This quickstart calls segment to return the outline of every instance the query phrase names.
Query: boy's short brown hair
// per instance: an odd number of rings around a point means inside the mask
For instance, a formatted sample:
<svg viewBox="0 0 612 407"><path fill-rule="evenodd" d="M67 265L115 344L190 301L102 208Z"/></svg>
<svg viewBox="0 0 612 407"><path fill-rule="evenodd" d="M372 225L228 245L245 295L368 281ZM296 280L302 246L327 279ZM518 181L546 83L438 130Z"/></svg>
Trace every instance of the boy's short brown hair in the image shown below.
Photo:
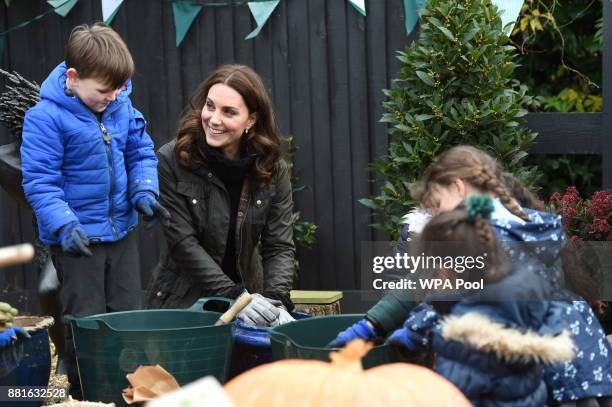
<svg viewBox="0 0 612 407"><path fill-rule="evenodd" d="M128 79L133 75L134 65L132 57L126 45L117 32L104 23L96 23L90 26L86 24L75 27L72 31L66 47L66 56L65 60L68 68L74 68L82 79L93 78L100 80L113 89L117 89L123 86Z"/></svg>

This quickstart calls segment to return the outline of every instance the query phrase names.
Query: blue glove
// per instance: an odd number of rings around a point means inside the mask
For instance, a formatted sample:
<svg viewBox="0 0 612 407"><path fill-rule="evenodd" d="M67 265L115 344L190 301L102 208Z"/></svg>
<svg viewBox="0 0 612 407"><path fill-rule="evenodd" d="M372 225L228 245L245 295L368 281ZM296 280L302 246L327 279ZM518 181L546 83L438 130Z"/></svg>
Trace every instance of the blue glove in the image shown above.
<svg viewBox="0 0 612 407"><path fill-rule="evenodd" d="M327 344L326 348L340 348L345 346L349 342L355 339L362 338L360 339L369 340L374 339L377 335L373 328L371 327L366 319L362 319L348 328L338 334L336 338Z"/></svg>
<svg viewBox="0 0 612 407"><path fill-rule="evenodd" d="M406 347L410 351L424 352L430 347L433 330L440 317L432 306L426 303L422 303L413 309L406 320L403 327L396 330L390 335L386 341L389 344Z"/></svg>
<svg viewBox="0 0 612 407"><path fill-rule="evenodd" d="M145 221L150 222L145 229L151 229L160 218L164 225L168 226L171 215L157 200L153 194L153 193L145 191L140 193L135 205L138 212L142 214Z"/></svg>
<svg viewBox="0 0 612 407"><path fill-rule="evenodd" d="M85 256L92 257L92 252L88 249L89 241L85 232L78 222L74 221L66 225L61 229L59 239L60 239L60 243L64 252L73 254L77 256Z"/></svg>
<svg viewBox="0 0 612 407"><path fill-rule="evenodd" d="M21 327L17 326L12 327L7 329L0 333L0 348L6 347L18 339L18 337L28 338L32 337Z"/></svg>
<svg viewBox="0 0 612 407"><path fill-rule="evenodd" d="M424 338L416 334L405 327L403 327L396 330L387 338L386 343L389 344L406 347L409 351L416 351L420 348Z"/></svg>

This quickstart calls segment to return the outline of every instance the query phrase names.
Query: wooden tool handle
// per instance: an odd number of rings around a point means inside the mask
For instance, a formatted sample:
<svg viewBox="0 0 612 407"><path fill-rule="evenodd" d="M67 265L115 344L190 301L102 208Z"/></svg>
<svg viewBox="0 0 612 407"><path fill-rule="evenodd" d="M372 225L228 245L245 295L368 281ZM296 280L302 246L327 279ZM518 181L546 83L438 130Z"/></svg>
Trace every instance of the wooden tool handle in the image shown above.
<svg viewBox="0 0 612 407"><path fill-rule="evenodd" d="M220 325L227 324L233 321L237 314L245 307L251 302L251 295L246 291L238 297L234 303L217 321L214 325Z"/></svg>
<svg viewBox="0 0 612 407"><path fill-rule="evenodd" d="M0 248L0 267L14 265L29 262L33 258L35 253L34 248L30 243L23 244L17 245Z"/></svg>

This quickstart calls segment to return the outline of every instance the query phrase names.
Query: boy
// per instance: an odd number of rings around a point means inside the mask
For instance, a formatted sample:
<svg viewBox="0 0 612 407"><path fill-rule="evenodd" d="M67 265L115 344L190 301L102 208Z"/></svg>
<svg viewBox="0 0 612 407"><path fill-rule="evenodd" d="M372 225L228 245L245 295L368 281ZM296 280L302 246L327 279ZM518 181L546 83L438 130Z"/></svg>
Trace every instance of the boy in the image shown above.
<svg viewBox="0 0 612 407"><path fill-rule="evenodd" d="M51 247L53 261L61 283L62 315L79 317L102 313L141 308L141 289L138 248L134 229L138 222L137 210L149 219L160 218L165 221L171 216L158 202L157 162L152 141L146 131L143 115L132 107L129 97L134 66L130 52L118 34L108 26L98 23L91 26L85 25L77 26L71 33L66 49L66 60L54 69L41 86L41 101L28 111L24 121L21 151L24 193L36 214L40 239ZM67 328L67 355L66 366L73 396L81 396L71 331Z"/></svg>

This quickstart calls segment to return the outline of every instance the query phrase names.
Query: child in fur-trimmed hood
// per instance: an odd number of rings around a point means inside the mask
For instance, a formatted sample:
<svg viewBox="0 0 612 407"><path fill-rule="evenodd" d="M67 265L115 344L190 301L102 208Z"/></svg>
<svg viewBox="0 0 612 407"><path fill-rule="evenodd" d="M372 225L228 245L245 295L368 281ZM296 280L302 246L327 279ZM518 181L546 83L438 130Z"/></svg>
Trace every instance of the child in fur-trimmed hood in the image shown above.
<svg viewBox="0 0 612 407"><path fill-rule="evenodd" d="M562 316L571 334L576 354L573 360L545 367L544 377L548 390L548 405L612 406L612 349L608 343L602 327L587 302L583 299L592 297L591 277L582 273L565 260L565 237L560 217L552 213L521 207L514 197L525 196L520 190L522 185L516 181L511 193L500 166L492 157L482 151L470 146L457 146L446 151L427 170L423 179L423 188L419 197L420 204L435 213L451 210L472 194L486 194L493 198L493 209L489 222L501 247L512 259L516 269L525 272L533 272L551 285L551 292L545 296L554 306L562 309ZM526 206L537 208L535 204L529 199L522 203ZM565 288L568 281L572 284L569 290Z"/></svg>
<svg viewBox="0 0 612 407"><path fill-rule="evenodd" d="M391 335L388 341L416 352L434 350L436 355L435 370L457 386L475 406L541 406L547 403L547 389L543 374L544 366L565 363L574 358L574 345L562 317L562 308L552 301L542 301L550 294L551 286L537 274L522 269L513 271L501 248L487 219L493 207L490 197L469 197L466 206L435 216L424 229L420 239L422 252L427 255L438 256L450 249L441 242L460 243L461 253L467 256L487 252L489 259L485 270L468 270L456 275L454 270L436 270L437 275L452 278L460 277L470 281L483 278L485 283L484 289L475 291L438 291L427 294L424 302L413 310L402 328Z"/></svg>

